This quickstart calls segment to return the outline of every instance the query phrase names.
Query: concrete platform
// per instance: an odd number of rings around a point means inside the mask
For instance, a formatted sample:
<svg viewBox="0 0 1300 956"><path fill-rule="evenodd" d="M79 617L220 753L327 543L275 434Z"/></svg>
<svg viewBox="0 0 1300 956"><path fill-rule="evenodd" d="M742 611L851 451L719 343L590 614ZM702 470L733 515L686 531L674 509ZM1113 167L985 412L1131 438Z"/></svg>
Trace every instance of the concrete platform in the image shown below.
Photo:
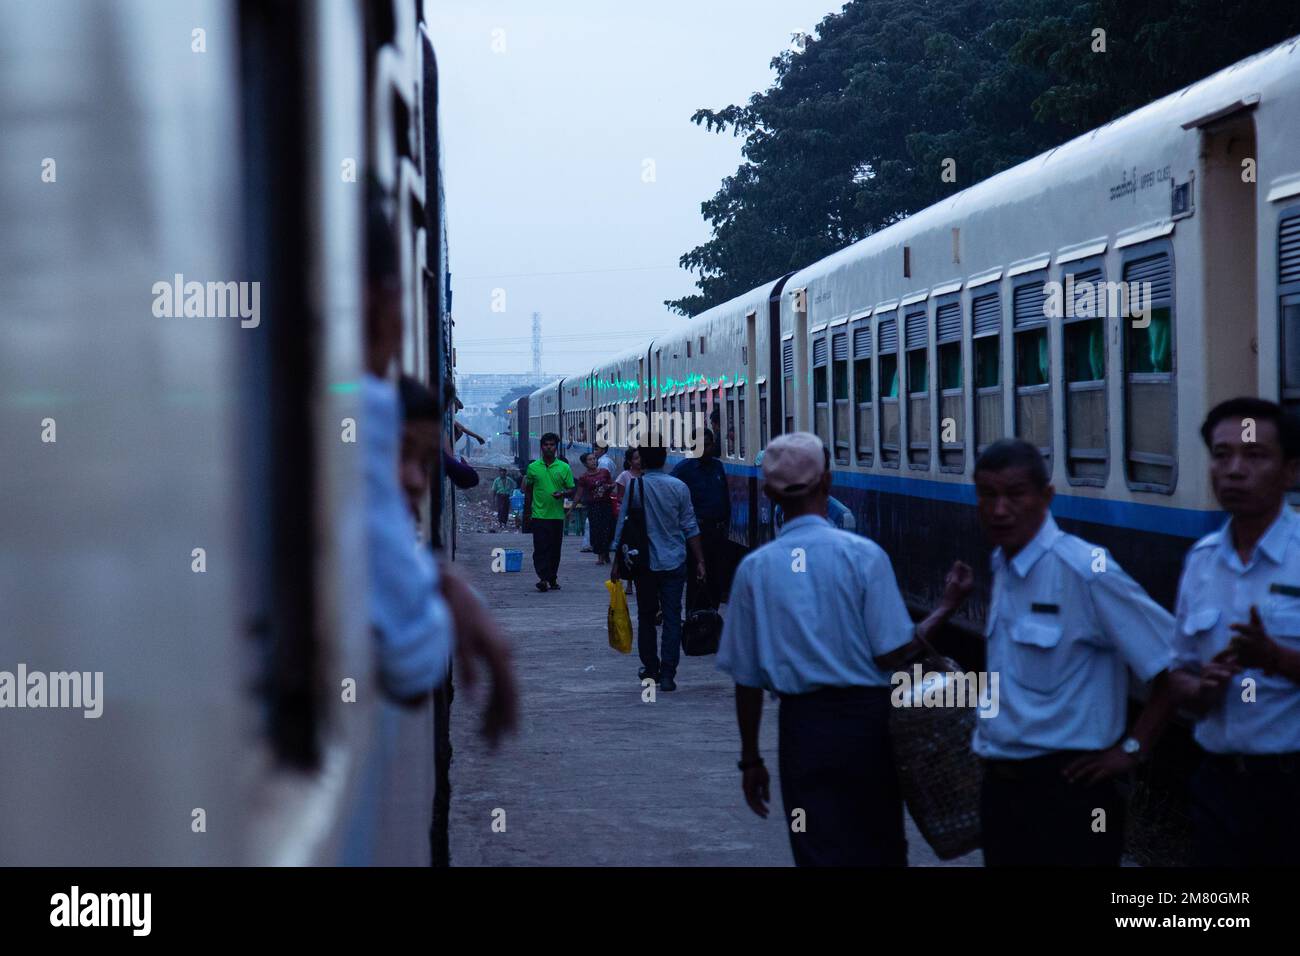
<svg viewBox="0 0 1300 956"><path fill-rule="evenodd" d="M538 593L531 567L531 538L516 532L459 534L456 565L484 595L514 647L521 692L521 732L492 754L478 733L479 704L459 687L453 707L450 844L452 865L788 866L792 862L776 771L776 702L765 707L760 746L773 777L772 814L763 821L745 806L736 769L739 747L731 681L715 669L713 657L682 658L676 691L643 703L636 654L620 655L607 645L607 566L598 566L577 537L566 537L559 575L562 591ZM520 573L492 573L491 554L495 547L524 549L524 568ZM936 858L908 820L911 865L945 865ZM979 865L978 853L946 865Z"/></svg>

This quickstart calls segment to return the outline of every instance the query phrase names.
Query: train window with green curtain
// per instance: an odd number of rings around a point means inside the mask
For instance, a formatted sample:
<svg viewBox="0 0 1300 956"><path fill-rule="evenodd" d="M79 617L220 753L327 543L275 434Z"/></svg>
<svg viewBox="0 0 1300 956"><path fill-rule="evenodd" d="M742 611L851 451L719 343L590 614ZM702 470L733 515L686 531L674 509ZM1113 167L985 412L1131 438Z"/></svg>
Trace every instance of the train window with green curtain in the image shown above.
<svg viewBox="0 0 1300 956"><path fill-rule="evenodd" d="M1176 480L1177 455L1176 432L1176 394L1174 370L1174 309L1171 247L1166 242L1135 250L1124 262L1124 279L1129 293L1126 314L1119 319L1123 324L1125 347L1125 417L1126 476L1132 488L1172 493Z"/></svg>
<svg viewBox="0 0 1300 956"><path fill-rule="evenodd" d="M726 456L731 457L737 457L737 424L736 401L736 385L726 389L726 412L727 416L726 431Z"/></svg>
<svg viewBox="0 0 1300 956"><path fill-rule="evenodd" d="M829 447L831 446L828 383L829 373L829 344L823 335L813 342L813 411L814 433Z"/></svg>
<svg viewBox="0 0 1300 956"><path fill-rule="evenodd" d="M1063 271L1063 286L1066 296L1063 323L1063 361L1065 381L1064 408L1067 477L1072 484L1104 485L1108 468L1106 361L1106 324L1104 298L1104 272L1098 263L1073 263Z"/></svg>
<svg viewBox="0 0 1300 956"><path fill-rule="evenodd" d="M1045 273L1040 273L1016 286L1013 291L1013 324L1015 411L1015 435L1038 447L1050 465L1052 449L1052 420L1049 347L1049 332L1047 323Z"/></svg>
<svg viewBox="0 0 1300 956"><path fill-rule="evenodd" d="M745 398L746 386L742 384L736 387L736 406L737 410L736 429L738 452L738 457L742 459L746 458L746 403Z"/></svg>
<svg viewBox="0 0 1300 956"><path fill-rule="evenodd" d="M931 413L929 369L928 310L924 306L906 314L904 326L907 363L906 367L908 400L908 459L910 467L928 470L930 465Z"/></svg>
<svg viewBox="0 0 1300 956"><path fill-rule="evenodd" d="M975 368L975 454L979 454L990 444L1004 436L1001 367L1000 333L1002 324L1001 294L994 292L972 297L971 318L973 357Z"/></svg>
<svg viewBox="0 0 1300 956"><path fill-rule="evenodd" d="M833 454L837 464L848 464L850 460L850 413L848 367L848 332L840 332L833 335L831 360L833 413L832 422Z"/></svg>
<svg viewBox="0 0 1300 956"><path fill-rule="evenodd" d="M868 466L872 463L874 455L874 439L872 371L871 367L872 341L869 322L865 322L853 329L853 392L856 409L854 442L856 451L856 460L859 465Z"/></svg>
<svg viewBox="0 0 1300 956"><path fill-rule="evenodd" d="M878 417L878 428L881 445L881 463L884 467L897 468L901 457L898 364L898 340L897 321L894 317L878 321Z"/></svg>
<svg viewBox="0 0 1300 956"><path fill-rule="evenodd" d="M966 427L962 354L962 323L960 302L955 300L939 303L936 312L936 340L938 347L939 399L938 418L940 466L941 471L960 473L964 468Z"/></svg>

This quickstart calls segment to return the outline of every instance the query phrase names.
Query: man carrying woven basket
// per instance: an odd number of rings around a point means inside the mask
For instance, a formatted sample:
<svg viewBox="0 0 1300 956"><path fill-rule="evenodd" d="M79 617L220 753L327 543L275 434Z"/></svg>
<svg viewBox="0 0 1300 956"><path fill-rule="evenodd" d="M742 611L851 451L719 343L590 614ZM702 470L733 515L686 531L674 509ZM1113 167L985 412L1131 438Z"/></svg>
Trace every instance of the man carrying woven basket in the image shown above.
<svg viewBox="0 0 1300 956"><path fill-rule="evenodd" d="M817 435L796 432L772 440L762 460L764 493L784 510L785 520L775 539L752 552L738 565L716 664L733 677L742 750L739 766L746 803L760 817L768 817L769 776L757 747L765 689L779 694L779 771L792 849L796 865L907 865L902 797L894 765L888 728L891 703L890 672L923 641L925 633L948 618L971 588L972 570L959 563L950 573L943 606L915 629L905 608L887 554L868 538L834 527L826 517L831 481L829 452Z"/></svg>

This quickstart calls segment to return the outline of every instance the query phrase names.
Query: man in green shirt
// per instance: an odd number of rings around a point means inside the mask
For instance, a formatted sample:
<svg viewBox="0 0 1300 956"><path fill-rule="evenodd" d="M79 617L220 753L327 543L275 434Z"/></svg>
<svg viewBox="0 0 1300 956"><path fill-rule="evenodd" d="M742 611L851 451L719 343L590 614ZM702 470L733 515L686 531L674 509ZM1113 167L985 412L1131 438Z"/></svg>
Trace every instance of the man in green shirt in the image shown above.
<svg viewBox="0 0 1300 956"><path fill-rule="evenodd" d="M563 500L574 495L575 482L568 464L556 455L559 442L558 434L548 432L541 437L540 443L542 458L531 462L525 473L524 532L531 531L534 543L533 564L539 579L536 586L540 592L559 589L557 578L565 516Z"/></svg>
<svg viewBox="0 0 1300 956"><path fill-rule="evenodd" d="M506 468L500 468L498 477L494 480L492 489L497 505L497 514L499 525L503 528L507 527L510 510L510 495L517 489L514 481L508 476Z"/></svg>

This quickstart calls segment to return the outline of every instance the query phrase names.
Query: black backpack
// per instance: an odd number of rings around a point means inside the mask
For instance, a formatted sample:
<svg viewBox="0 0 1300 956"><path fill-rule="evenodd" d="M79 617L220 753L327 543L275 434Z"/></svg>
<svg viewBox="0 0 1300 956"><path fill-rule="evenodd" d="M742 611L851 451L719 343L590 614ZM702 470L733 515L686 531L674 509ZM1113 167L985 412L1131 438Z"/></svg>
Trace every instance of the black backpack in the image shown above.
<svg viewBox="0 0 1300 956"><path fill-rule="evenodd" d="M630 487L619 547L614 559L618 562L620 577L630 580L634 580L650 570L650 549L646 520L643 478L633 478ZM640 506L636 508L632 507L635 494L639 485L641 489Z"/></svg>

